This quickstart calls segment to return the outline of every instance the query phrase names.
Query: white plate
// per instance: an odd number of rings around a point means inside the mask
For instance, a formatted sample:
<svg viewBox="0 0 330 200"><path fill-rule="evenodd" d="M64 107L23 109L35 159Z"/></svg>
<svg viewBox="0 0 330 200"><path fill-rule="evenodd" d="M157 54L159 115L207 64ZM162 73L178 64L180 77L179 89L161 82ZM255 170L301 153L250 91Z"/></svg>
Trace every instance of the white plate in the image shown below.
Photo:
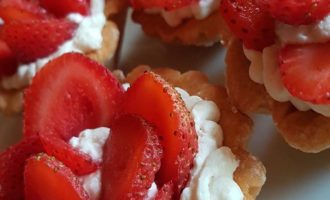
<svg viewBox="0 0 330 200"><path fill-rule="evenodd" d="M287 146L281 137L277 134L269 116L257 115L253 116L255 123L252 137L248 147L252 153L262 160L267 169L267 181L258 198L260 200L326 200L330 199L330 150L317 154L308 154L302 153ZM139 26L133 24L129 21L126 27L126 34L121 55L121 59L119 64L120 68L127 71L139 64L148 64L155 67L171 67L179 69L183 71L190 69L195 69L200 70L207 74L212 82L223 84L224 76L224 64L223 60L225 51L220 45L206 48L186 47L182 47L174 45L164 45L158 40L145 37L141 31ZM21 116L16 116L8 118L0 116L0 151L10 144L18 140L21 134Z"/></svg>

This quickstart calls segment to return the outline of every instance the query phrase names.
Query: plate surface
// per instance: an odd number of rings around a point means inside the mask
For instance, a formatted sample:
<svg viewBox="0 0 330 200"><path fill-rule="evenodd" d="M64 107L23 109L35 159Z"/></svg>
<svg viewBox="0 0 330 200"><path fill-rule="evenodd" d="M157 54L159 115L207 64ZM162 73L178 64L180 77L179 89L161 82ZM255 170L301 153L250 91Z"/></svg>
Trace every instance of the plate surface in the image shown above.
<svg viewBox="0 0 330 200"><path fill-rule="evenodd" d="M252 137L248 147L252 153L262 160L267 169L267 181L258 198L260 200L326 200L330 199L330 151L328 150L318 154L305 154L293 149L289 147L277 133L269 116L259 115L254 115L255 125ZM200 70L207 74L212 82L219 84L223 84L224 80L224 58L225 50L219 45L211 47L182 47L174 45L166 45L155 39L145 37L139 26L128 21L126 27L126 34L124 39L120 62L118 66L125 71L127 71L139 64L147 64L156 67L172 67L185 71L189 69L193 69ZM0 151L20 138L21 134L21 116L5 117L0 115Z"/></svg>

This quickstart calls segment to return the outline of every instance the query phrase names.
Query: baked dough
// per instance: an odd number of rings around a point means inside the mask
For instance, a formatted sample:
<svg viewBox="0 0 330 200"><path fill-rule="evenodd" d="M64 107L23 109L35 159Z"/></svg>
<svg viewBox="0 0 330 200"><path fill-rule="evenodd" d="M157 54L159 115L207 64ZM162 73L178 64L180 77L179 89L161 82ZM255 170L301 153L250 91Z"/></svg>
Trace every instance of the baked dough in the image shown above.
<svg viewBox="0 0 330 200"><path fill-rule="evenodd" d="M237 110L235 106L230 101L227 95L224 87L214 85L209 82L206 76L199 72L195 71L191 71L184 73L168 68L160 68L152 70L153 71L161 76L171 84L176 87L179 87L185 90L191 95L196 95L206 100L210 100L216 103L220 109L221 115L219 123L221 125L224 135L224 145L230 147L232 151L240 161L240 163L234 174L234 178L240 187L246 200L254 200L259 193L266 179L266 170L262 163L256 158L246 151L245 147L250 135L253 123L251 119L246 115ZM126 82L132 83L145 71L151 70L150 67L146 66L139 66L127 75Z"/></svg>

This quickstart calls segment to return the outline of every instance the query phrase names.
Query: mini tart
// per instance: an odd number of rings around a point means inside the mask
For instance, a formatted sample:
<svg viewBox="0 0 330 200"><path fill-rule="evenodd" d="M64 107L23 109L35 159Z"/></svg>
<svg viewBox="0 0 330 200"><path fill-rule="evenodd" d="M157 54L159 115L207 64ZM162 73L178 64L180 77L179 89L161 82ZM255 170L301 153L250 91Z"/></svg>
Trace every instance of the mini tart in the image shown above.
<svg viewBox="0 0 330 200"><path fill-rule="evenodd" d="M141 25L144 32L149 36L158 37L162 40L167 43L177 43L185 45L196 45L198 46L209 45L219 41L224 44L227 43L228 39L231 35L228 28L220 14L220 12L216 10L210 15L206 18L202 20L197 20L193 18L185 20L178 26L174 27L169 26L161 16L162 15L153 15L145 13L142 11L134 11L132 16L133 20Z"/></svg>
<svg viewBox="0 0 330 200"><path fill-rule="evenodd" d="M242 45L238 40L234 39L229 44L226 58L227 70L226 84L229 95L234 104L244 113L261 112L271 113L276 126L279 132L287 143L292 147L307 153L317 153L326 149L330 148L330 118L324 116L313 111L299 111L289 102L277 102L270 97L263 85L254 82L249 78L249 74L248 72L250 63L244 55Z"/></svg>
<svg viewBox="0 0 330 200"><path fill-rule="evenodd" d="M107 18L107 22L103 28L102 33L103 38L102 47L98 50L85 53L85 55L98 62L108 66L109 62L115 55L118 45L120 37L119 29L117 25L113 20L113 19L127 8L127 4L124 4L125 1L113 0L105 0L105 13ZM0 87L0 113L4 113L6 115L11 115L19 112L22 110L23 102L23 94L24 87L19 89L13 90L6 90Z"/></svg>
<svg viewBox="0 0 330 200"><path fill-rule="evenodd" d="M206 76L199 72L195 71L191 71L184 73L168 68L151 69L158 74L175 87L179 87L187 91L191 95L196 95L206 100L210 100L216 103L220 110L221 116L219 123L223 129L224 137L224 146L228 146L232 151L240 162L239 166L234 173L234 179L241 189L246 200L251 200L256 198L266 180L266 170L263 164L256 158L246 151L245 147L250 135L253 123L251 119L246 115L237 110L229 100L225 88L210 84ZM127 75L127 78L121 77L123 82L127 82L132 83L145 71L151 70L149 66L139 66Z"/></svg>

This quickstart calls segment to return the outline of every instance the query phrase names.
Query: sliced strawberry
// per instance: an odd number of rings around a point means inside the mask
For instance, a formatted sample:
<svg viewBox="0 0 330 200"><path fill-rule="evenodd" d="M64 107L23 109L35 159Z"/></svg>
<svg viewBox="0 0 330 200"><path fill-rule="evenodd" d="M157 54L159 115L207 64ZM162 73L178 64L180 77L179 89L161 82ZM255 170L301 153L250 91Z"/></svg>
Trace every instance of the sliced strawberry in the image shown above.
<svg viewBox="0 0 330 200"><path fill-rule="evenodd" d="M326 43L324 44L315 44L295 45L291 45L287 46L281 50L279 55L280 69L283 82L286 87L291 94L296 97L302 100L310 102L316 104L330 104L330 43Z"/></svg>
<svg viewBox="0 0 330 200"><path fill-rule="evenodd" d="M53 13L55 16L60 17L64 17L69 14L72 13L79 13L83 15L87 15L89 14L90 6L90 0L69 0L71 1L65 0L39 0L41 6L45 8L48 12Z"/></svg>
<svg viewBox="0 0 330 200"><path fill-rule="evenodd" d="M285 23L295 25L310 24L322 19L330 13L330 0L256 0L262 5L263 5L266 10L269 11L274 18Z"/></svg>
<svg viewBox="0 0 330 200"><path fill-rule="evenodd" d="M118 118L111 127L112 134L109 138L105 146L104 159L102 171L102 178L103 194L101 199L105 200L116 199L143 199L146 195L148 190L154 181L156 172L159 170L161 164L162 148L158 139L157 133L154 127L140 117L132 115L125 115Z"/></svg>
<svg viewBox="0 0 330 200"><path fill-rule="evenodd" d="M24 176L24 180L25 200L86 200L90 199L86 191L83 189L82 184L69 168L59 161L54 158L49 156L45 154L38 154L28 159L25 167Z"/></svg>
<svg viewBox="0 0 330 200"><path fill-rule="evenodd" d="M171 200L173 195L173 185L172 183L168 183L168 184L163 185L163 187L158 191L154 200Z"/></svg>
<svg viewBox="0 0 330 200"><path fill-rule="evenodd" d="M272 17L253 0L221 0L220 10L222 15L227 24L231 30L238 38L242 40L246 48L258 50L261 50L265 47L270 45L274 43L275 39L275 23Z"/></svg>
<svg viewBox="0 0 330 200"><path fill-rule="evenodd" d="M131 2L132 7L135 9L139 9L158 8L162 8L166 10L173 10L177 9L190 5L199 1L199 0L158 0L130 0Z"/></svg>
<svg viewBox="0 0 330 200"><path fill-rule="evenodd" d="M128 90L125 95L122 107L122 112L140 115L147 120L156 125L159 131L159 134L164 151L161 168L156 177L156 181L160 187L165 184L172 181L176 195L180 194L188 179L193 162L194 157L197 151L197 136L192 118L180 96L175 89L159 76L151 72L146 72L139 78L132 85Z"/></svg>
<svg viewBox="0 0 330 200"><path fill-rule="evenodd" d="M18 0L2 0L0 3L0 18L6 23L8 23L14 21L28 20L43 19L50 18L50 15L46 13L46 11L37 5L34 1Z"/></svg>
<svg viewBox="0 0 330 200"><path fill-rule="evenodd" d="M2 37L3 39L21 62L30 62L35 60L46 56L56 51L61 44L72 37L73 34L76 27L74 23L64 19L49 19L45 20L39 20L19 21L10 23L3 26Z"/></svg>
<svg viewBox="0 0 330 200"><path fill-rule="evenodd" d="M5 76L9 76L14 74L16 72L18 65L17 59L16 58L9 47L8 46L4 41L0 40L0 78Z"/></svg>
<svg viewBox="0 0 330 200"><path fill-rule="evenodd" d="M116 112L117 102L121 99L124 92L123 88L114 76L104 67L82 55L77 53L67 53L50 62L39 71L33 80L31 86L26 90L24 104L25 108L24 117L24 132L25 136L40 134L42 142L47 152L63 162L77 174L84 174L95 170L96 164L86 155L71 148L66 142L73 136L77 136L82 130L100 127L109 127Z"/></svg>
<svg viewBox="0 0 330 200"><path fill-rule="evenodd" d="M43 149L40 140L38 136L33 136L31 137L26 137L22 139L19 143L11 147L5 151L0 154L0 199L4 200L6 199L15 200L19 200L23 199L24 194L23 179L23 174L25 162L28 157L33 154L40 153Z"/></svg>

